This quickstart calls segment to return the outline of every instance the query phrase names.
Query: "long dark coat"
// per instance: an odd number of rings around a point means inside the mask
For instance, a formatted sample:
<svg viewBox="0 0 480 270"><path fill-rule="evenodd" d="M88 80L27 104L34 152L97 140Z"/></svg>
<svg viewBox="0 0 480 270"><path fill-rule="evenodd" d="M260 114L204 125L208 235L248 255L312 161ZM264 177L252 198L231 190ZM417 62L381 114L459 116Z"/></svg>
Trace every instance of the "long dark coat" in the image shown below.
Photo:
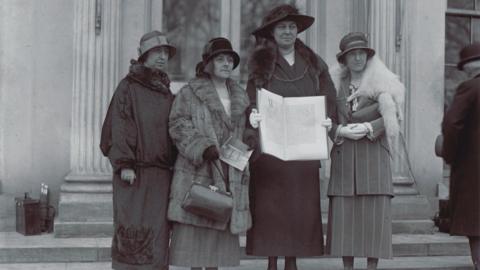
<svg viewBox="0 0 480 270"><path fill-rule="evenodd" d="M446 162L451 165L450 186L451 218L451 224L450 233L454 235L476 236L480 236L480 74L473 79L469 80L461 84L458 88L452 103L444 117L442 125L442 132L444 137L443 150L442 155Z"/></svg>
<svg viewBox="0 0 480 270"><path fill-rule="evenodd" d="M247 235L247 253L252 255L275 256L313 256L323 254L323 238L320 203L319 173L320 161L283 161L270 155L262 154L251 159L251 198L253 221L253 226ZM284 97L316 96L325 95L327 102L327 115L331 118L335 118L335 90L329 74L327 64L298 39L295 45L295 64L291 67L273 46L260 47L252 54L252 73L247 88L252 105L256 106L256 89L261 87ZM259 136L250 129L246 136Z"/></svg>
<svg viewBox="0 0 480 270"><path fill-rule="evenodd" d="M163 72L150 69L138 63L134 62L130 68L130 72L119 84L112 99L102 132L102 150L107 153L114 170L113 179L113 198L114 234L112 242L112 265L114 269L160 269L168 264L167 258L169 234L169 225L167 219L167 208L169 188L172 175L172 169L176 151L168 134L168 116L174 98L168 87L169 83L168 76ZM120 171L125 168L129 168L135 170L136 178L132 185L120 179Z"/></svg>

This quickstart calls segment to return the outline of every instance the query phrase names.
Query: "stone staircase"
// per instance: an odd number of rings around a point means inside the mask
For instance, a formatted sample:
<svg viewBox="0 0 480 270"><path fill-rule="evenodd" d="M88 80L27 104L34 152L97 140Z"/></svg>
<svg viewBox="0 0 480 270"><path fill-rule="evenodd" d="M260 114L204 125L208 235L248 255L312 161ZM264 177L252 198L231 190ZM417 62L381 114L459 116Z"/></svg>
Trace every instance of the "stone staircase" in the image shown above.
<svg viewBox="0 0 480 270"><path fill-rule="evenodd" d="M111 237L84 238L59 238L52 234L45 234L33 236L24 236L15 232L0 232L0 269L85 269L110 269L110 251ZM468 241L463 237L453 237L446 234L437 232L429 234L422 232L427 225L422 221L407 222L403 221L394 223L397 231L393 236L393 246L394 260L380 260L379 269L473 269L469 255ZM299 269L341 269L341 259L325 257L299 259ZM242 256L242 265L239 269L266 269L266 258L245 255L246 236L241 236ZM365 269L365 259L358 260L359 269ZM409 233L404 232L406 227Z"/></svg>
<svg viewBox="0 0 480 270"><path fill-rule="evenodd" d="M87 220L87 227L84 220L77 220L72 216L57 217L56 224L57 233L32 236L24 236L15 232L14 222L13 197L0 196L0 266L2 270L50 269L55 270L110 269L110 250L112 226L111 220ZM468 242L465 237L453 237L446 234L437 232L430 218L431 210L426 198L418 194L411 181L407 179L396 179L394 184L396 196L392 201L393 221L392 225L394 260L380 260L378 269L423 269L427 270L434 269L454 270L473 269L470 257ZM299 258L298 264L299 270L343 269L341 259L327 257ZM252 257L245 254L246 237L241 235L242 255L241 266L231 269L255 269L262 270L266 269L266 259L261 257ZM70 207L70 200L74 201L78 193L87 192L84 187L75 183L70 183L61 190L66 194L63 207ZM357 269L366 269L365 259L358 259L355 264ZM322 200L322 209L324 214L328 208L328 200ZM99 235L91 235L91 228L95 228ZM325 233L327 219L325 214L323 220ZM283 259L279 264L279 269L283 269ZM96 211L106 211L104 206ZM11 210L4 210L6 203ZM104 194L108 194L108 189L102 192ZM81 202L85 202L85 198L81 198ZM170 269L186 269L176 267ZM85 232L82 228L88 228Z"/></svg>

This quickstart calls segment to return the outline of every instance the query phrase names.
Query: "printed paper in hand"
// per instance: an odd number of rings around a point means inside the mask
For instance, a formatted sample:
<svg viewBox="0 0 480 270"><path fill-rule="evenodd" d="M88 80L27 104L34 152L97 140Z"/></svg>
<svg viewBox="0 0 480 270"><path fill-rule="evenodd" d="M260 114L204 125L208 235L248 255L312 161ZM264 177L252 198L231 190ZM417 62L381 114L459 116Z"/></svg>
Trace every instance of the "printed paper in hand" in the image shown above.
<svg viewBox="0 0 480 270"><path fill-rule="evenodd" d="M325 96L295 97L284 98L265 89L262 89L257 92L257 103L259 111L262 116L262 120L260 123L260 140L262 152L275 156L283 160L320 160L329 158L328 149L327 130L321 123L326 119L325 100Z"/></svg>
<svg viewBox="0 0 480 270"><path fill-rule="evenodd" d="M244 170L253 151L248 151L248 146L239 140L234 138L230 137L222 146L220 150L220 159L226 163L242 171Z"/></svg>

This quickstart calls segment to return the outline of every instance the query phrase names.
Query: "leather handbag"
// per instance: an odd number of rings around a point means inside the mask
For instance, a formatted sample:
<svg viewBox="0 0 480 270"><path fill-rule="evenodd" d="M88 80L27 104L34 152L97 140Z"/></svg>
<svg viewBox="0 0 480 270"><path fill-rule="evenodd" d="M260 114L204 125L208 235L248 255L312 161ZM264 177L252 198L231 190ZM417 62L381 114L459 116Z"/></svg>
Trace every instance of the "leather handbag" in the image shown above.
<svg viewBox="0 0 480 270"><path fill-rule="evenodd" d="M196 182L193 182L182 203L182 208L188 212L203 217L217 221L223 222L227 222L230 218L233 206L233 198L230 193L221 191L215 186L201 184Z"/></svg>

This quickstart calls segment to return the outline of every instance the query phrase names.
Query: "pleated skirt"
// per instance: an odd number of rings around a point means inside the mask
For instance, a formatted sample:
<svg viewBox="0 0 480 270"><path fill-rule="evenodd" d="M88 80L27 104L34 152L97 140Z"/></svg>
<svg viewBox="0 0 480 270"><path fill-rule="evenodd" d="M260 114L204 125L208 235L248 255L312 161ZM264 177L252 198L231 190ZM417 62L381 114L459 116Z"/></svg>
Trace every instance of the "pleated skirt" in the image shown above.
<svg viewBox="0 0 480 270"><path fill-rule="evenodd" d="M215 267L238 266L240 263L240 249L239 236L230 233L229 230L223 231L206 228L183 224L175 223L173 226L173 231L171 239L169 263L171 265L187 267Z"/></svg>
<svg viewBox="0 0 480 270"><path fill-rule="evenodd" d="M392 259L392 253L391 196L381 195L368 195L366 196L360 196L344 197L338 196L330 197L329 214L327 237L327 254L340 257L342 256L365 257Z"/></svg>

